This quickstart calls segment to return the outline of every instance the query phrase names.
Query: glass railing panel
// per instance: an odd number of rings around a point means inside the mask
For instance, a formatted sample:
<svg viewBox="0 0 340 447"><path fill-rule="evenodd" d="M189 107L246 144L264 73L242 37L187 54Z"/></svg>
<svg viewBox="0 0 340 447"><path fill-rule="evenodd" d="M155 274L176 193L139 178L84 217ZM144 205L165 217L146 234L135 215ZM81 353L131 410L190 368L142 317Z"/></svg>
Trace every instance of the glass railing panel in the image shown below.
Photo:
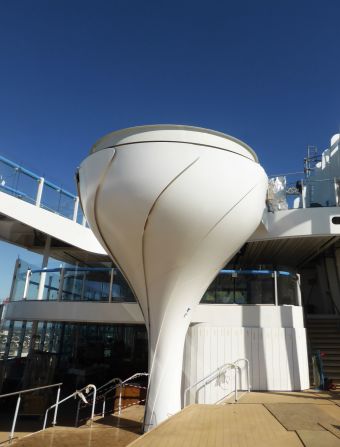
<svg viewBox="0 0 340 447"><path fill-rule="evenodd" d="M296 275L278 274L277 280L278 294L278 305L292 305L296 306L299 305L298 300L298 290L297 286L298 282L298 279Z"/></svg>
<svg viewBox="0 0 340 447"><path fill-rule="evenodd" d="M70 196L67 192L57 186L56 186L46 181L45 182L42 195L41 206L43 208L61 215L69 219L73 219L74 207L75 202L75 198Z"/></svg>
<svg viewBox="0 0 340 447"><path fill-rule="evenodd" d="M131 290L125 279L119 270L115 269L112 287L112 301L115 302L123 301L124 302L135 302L135 298L132 291Z"/></svg>
<svg viewBox="0 0 340 447"><path fill-rule="evenodd" d="M238 270L222 270L209 287L203 296L201 302L203 304L227 304L250 305L275 305L275 272L268 270L258 271L260 270ZM277 272L278 290L278 305L287 304L298 305L298 297L299 287L297 275L292 274L288 272Z"/></svg>
<svg viewBox="0 0 340 447"><path fill-rule="evenodd" d="M38 185L38 176L34 176L29 175L25 172L18 166L18 167L11 166L4 162L2 158L0 158L0 190L6 193L22 199L30 203L35 203Z"/></svg>

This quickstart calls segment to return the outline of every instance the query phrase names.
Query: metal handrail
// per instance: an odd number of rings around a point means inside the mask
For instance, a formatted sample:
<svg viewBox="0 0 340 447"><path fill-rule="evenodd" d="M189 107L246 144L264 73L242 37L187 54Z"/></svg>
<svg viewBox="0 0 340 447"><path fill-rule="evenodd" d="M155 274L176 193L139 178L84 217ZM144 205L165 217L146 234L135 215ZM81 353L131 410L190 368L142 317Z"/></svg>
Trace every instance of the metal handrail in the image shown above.
<svg viewBox="0 0 340 447"><path fill-rule="evenodd" d="M241 369L238 365L239 362L245 362L247 365L247 390L249 393L251 388L250 381L250 373L249 360L246 358L238 358L234 363L234 364L238 370L242 370ZM238 389L237 386L237 376L235 371L235 401L237 402L238 399L237 394Z"/></svg>
<svg viewBox="0 0 340 447"><path fill-rule="evenodd" d="M132 380L139 377L145 377L150 375L147 373L136 373L131 376L123 381L119 378L112 379L97 389L97 395L96 399L98 401L102 399L103 401L101 414L104 418L106 407L106 403L107 395L112 392L118 388L120 388L118 400L118 414L121 415L122 405L122 391L125 385ZM111 383L118 382L117 384L111 387L101 394L99 396L98 391L104 388L110 384ZM95 397L92 399L95 400ZM78 411L79 414L79 408ZM78 423L78 418L77 421Z"/></svg>
<svg viewBox="0 0 340 447"><path fill-rule="evenodd" d="M23 167L16 163L0 155L0 163L14 169L15 173L21 173L29 177L37 182L37 190L34 198L23 192L6 184L6 180L3 180L0 185L0 189L9 194L13 194L20 199L23 199L49 211L63 215L60 211L60 209L51 208L42 202L42 196L45 187L49 188L70 199L74 201L73 207L72 216L63 216L78 223L79 197L63 188ZM87 225L83 215L83 220L81 225Z"/></svg>
<svg viewBox="0 0 340 447"><path fill-rule="evenodd" d="M59 405L72 398L73 397L78 397L86 403L88 403L83 393L83 390L87 395L92 387L93 391L93 396L94 396L92 405L91 416L91 422L94 418L94 414L96 399L96 393L97 389L95 385L89 384L79 390L77 390L60 401L57 399L56 403L48 408L45 413L44 423L43 426L43 430L45 430L47 421L48 413L52 408L55 408L54 417L53 422L52 420L52 425L55 426L57 421L57 414L59 407ZM79 404L78 406L76 420L78 420Z"/></svg>
<svg viewBox="0 0 340 447"><path fill-rule="evenodd" d="M41 390L58 387L56 402L55 406L56 405L58 404L60 395L60 389L63 383L61 382L62 383L58 383L50 385L39 387L27 389L11 393L0 395L0 399L3 398L10 397L16 395L18 395L17 403L16 404L15 411L12 423L11 432L10 432L8 441L11 443L14 437L15 430L18 414L21 401L21 395L24 394Z"/></svg>
<svg viewBox="0 0 340 447"><path fill-rule="evenodd" d="M121 415L122 407L122 391L125 385L132 380L138 377L147 376L150 374L146 373L136 373L123 381L122 379L117 377L110 380L96 389L96 393L89 393L86 400L82 399L84 403L84 407L92 405L92 412L94 416L94 413L96 404L101 400L103 401L102 406L101 412L95 414L101 414L102 418L105 416L106 408L106 404L107 396L118 388L120 388L118 400L118 414ZM81 400L78 401L77 411L75 424L76 428L78 425ZM115 384L100 394L99 395L99 391L102 390L112 383L116 383Z"/></svg>
<svg viewBox="0 0 340 447"><path fill-rule="evenodd" d="M250 381L249 364L249 360L245 358L241 358L233 362L226 363L219 367L214 371L198 381L184 390L184 407L187 406L187 396L189 391L194 388L201 384L204 385L200 388L204 387L204 403L205 401L205 389L206 385L210 383L216 378L220 376L225 369L230 368L234 368L234 401L237 403L238 399L237 376L237 371L241 371L241 367L237 364L241 362L241 361L246 362L247 366L247 383L248 387L247 391L250 392Z"/></svg>
<svg viewBox="0 0 340 447"><path fill-rule="evenodd" d="M205 386L221 374L223 370L229 367L235 368L233 369L236 370L236 366L232 363L226 363L221 366L211 373L210 373L206 376L184 390L184 407L187 406L187 393L192 389L196 387L202 383L204 388L204 394L205 392ZM235 390L235 397L236 395L236 388ZM205 400L205 393L204 395L204 402ZM235 386L236 384L236 379L235 381ZM235 376L236 378L236 374L235 372Z"/></svg>

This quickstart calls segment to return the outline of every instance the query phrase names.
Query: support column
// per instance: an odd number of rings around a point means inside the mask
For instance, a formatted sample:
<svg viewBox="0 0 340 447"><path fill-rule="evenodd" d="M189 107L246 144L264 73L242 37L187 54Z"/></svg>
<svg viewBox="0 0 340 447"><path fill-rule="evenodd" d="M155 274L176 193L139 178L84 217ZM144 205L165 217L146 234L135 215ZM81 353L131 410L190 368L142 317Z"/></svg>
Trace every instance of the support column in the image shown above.
<svg viewBox="0 0 340 447"><path fill-rule="evenodd" d="M46 239L43 256L43 260L42 262L41 269L45 269L47 267L48 263L49 255L50 255L51 237L47 235ZM38 301L43 299L43 295L46 278L46 273L42 272L40 276L39 286L38 291L37 297Z"/></svg>

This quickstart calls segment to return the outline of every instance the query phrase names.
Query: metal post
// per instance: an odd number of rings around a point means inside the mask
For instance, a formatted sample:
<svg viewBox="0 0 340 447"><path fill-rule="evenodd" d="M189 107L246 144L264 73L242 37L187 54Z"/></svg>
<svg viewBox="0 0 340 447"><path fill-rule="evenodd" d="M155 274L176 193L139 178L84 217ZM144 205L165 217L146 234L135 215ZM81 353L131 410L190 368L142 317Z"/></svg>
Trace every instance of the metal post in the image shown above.
<svg viewBox="0 0 340 447"><path fill-rule="evenodd" d="M36 197L35 205L39 207L40 207L44 184L44 178L42 177L41 176L38 180L38 187Z"/></svg>
<svg viewBox="0 0 340 447"><path fill-rule="evenodd" d="M112 268L111 271L110 277L109 294L109 300L108 300L111 304L112 300L112 292L113 286L114 272L114 268Z"/></svg>
<svg viewBox="0 0 340 447"><path fill-rule="evenodd" d="M302 179L301 181L301 189L302 187L301 191L302 203L302 208L306 208L306 201L307 191L307 187L304 183Z"/></svg>
<svg viewBox="0 0 340 447"><path fill-rule="evenodd" d="M250 383L250 373L249 362L246 358L247 368L247 377L248 387L248 391L249 393L251 388Z"/></svg>
<svg viewBox="0 0 340 447"><path fill-rule="evenodd" d="M63 289L64 279L65 270L66 269L62 268L60 270L60 277L59 288L58 292L57 301L61 301L62 297L62 293Z"/></svg>
<svg viewBox="0 0 340 447"><path fill-rule="evenodd" d="M102 413L102 417L106 416L105 415L106 403L106 398L105 396L103 400Z"/></svg>
<svg viewBox="0 0 340 447"><path fill-rule="evenodd" d="M236 403L238 399L237 388L237 367L238 366L234 365L235 377L235 401Z"/></svg>
<svg viewBox="0 0 340 447"><path fill-rule="evenodd" d="M82 220L82 226L86 226L87 221L85 215L83 215Z"/></svg>
<svg viewBox="0 0 340 447"><path fill-rule="evenodd" d="M60 385L58 388L56 400L56 404L54 412L54 417L52 423L53 426L55 426L57 422L57 416L59 403L60 393Z"/></svg>
<svg viewBox="0 0 340 447"><path fill-rule="evenodd" d="M302 306L302 302L301 289L301 278L300 274L297 274L297 280L296 284L297 290L298 306Z"/></svg>
<svg viewBox="0 0 340 447"><path fill-rule="evenodd" d="M335 199L335 206L336 206L340 205L338 203L338 187L337 180L335 177L333 180L334 189Z"/></svg>
<svg viewBox="0 0 340 447"><path fill-rule="evenodd" d="M78 401L77 410L76 414L75 427L78 427L79 418L80 404L81 403L79 399Z"/></svg>
<svg viewBox="0 0 340 447"><path fill-rule="evenodd" d="M278 290L277 275L277 271L274 271L274 286L275 302L275 306L278 306Z"/></svg>
<svg viewBox="0 0 340 447"><path fill-rule="evenodd" d="M42 262L41 269L45 270L47 266L50 253L51 242L51 238L52 237L48 236L46 238L43 256L43 260ZM39 285L38 289L37 300L42 300L43 298L43 294L45 285L46 277L46 272L41 272L40 276Z"/></svg>
<svg viewBox="0 0 340 447"><path fill-rule="evenodd" d="M123 387L121 384L120 389L119 397L118 406L118 414L121 415L122 405L122 391Z"/></svg>
<svg viewBox="0 0 340 447"><path fill-rule="evenodd" d="M19 394L16 405L15 412L14 416L11 430L9 438L9 443L11 443L14 436L15 429L18 413L21 400L21 395Z"/></svg>
<svg viewBox="0 0 340 447"><path fill-rule="evenodd" d="M79 197L76 197L74 200L74 204L73 217L73 221L77 221L78 212L79 204Z"/></svg>
<svg viewBox="0 0 340 447"><path fill-rule="evenodd" d="M28 291L29 287L30 277L32 273L32 272L29 268L26 273L25 283L24 288L23 295L23 299L26 300L27 298Z"/></svg>
<svg viewBox="0 0 340 447"><path fill-rule="evenodd" d="M95 408L96 402L96 398L97 390L95 385L91 385L91 387L92 387L94 391L93 392L93 401L91 415L91 421L93 421L94 417Z"/></svg>

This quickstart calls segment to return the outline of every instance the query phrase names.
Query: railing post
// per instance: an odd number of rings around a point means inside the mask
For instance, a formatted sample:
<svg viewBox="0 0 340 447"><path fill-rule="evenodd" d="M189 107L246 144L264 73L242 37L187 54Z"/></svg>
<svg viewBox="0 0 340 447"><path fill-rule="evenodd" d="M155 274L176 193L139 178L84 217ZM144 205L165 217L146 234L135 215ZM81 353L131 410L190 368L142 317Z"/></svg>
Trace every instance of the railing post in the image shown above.
<svg viewBox="0 0 340 447"><path fill-rule="evenodd" d="M82 220L82 226L86 226L87 221L85 215L83 215Z"/></svg>
<svg viewBox="0 0 340 447"><path fill-rule="evenodd" d="M19 394L16 405L15 412L14 416L11 430L9 438L9 443L11 443L14 436L15 429L18 413L21 400L21 395Z"/></svg>
<svg viewBox="0 0 340 447"><path fill-rule="evenodd" d="M121 385L120 388L119 398L118 405L118 414L121 415L122 403L122 390L124 385Z"/></svg>
<svg viewBox="0 0 340 447"><path fill-rule="evenodd" d="M91 415L91 421L93 421L94 417L96 401L96 396L97 390L95 385L92 385L93 390L94 388L93 397L93 401Z"/></svg>
<svg viewBox="0 0 340 447"><path fill-rule="evenodd" d="M79 417L80 407L80 403L81 403L79 399L78 401L77 410L76 414L75 427L78 427Z"/></svg>
<svg viewBox="0 0 340 447"><path fill-rule="evenodd" d="M74 200L74 204L73 217L73 221L77 221L78 212L79 204L79 197L77 196Z"/></svg>
<svg viewBox="0 0 340 447"><path fill-rule="evenodd" d="M339 206L338 199L338 187L337 180L335 177L333 180L334 191L335 199L335 206Z"/></svg>
<svg viewBox="0 0 340 447"><path fill-rule="evenodd" d="M302 208L306 208L306 201L307 191L307 187L304 182L305 181L301 180L301 192L302 204Z"/></svg>
<svg viewBox="0 0 340 447"><path fill-rule="evenodd" d="M278 306L278 287L277 276L277 272L275 269L274 274L274 290L275 302L275 306Z"/></svg>
<svg viewBox="0 0 340 447"><path fill-rule="evenodd" d="M41 203L42 196L44 184L44 180L45 181L43 177L40 177L38 180L38 186L35 203L36 206L40 207Z"/></svg>
<svg viewBox="0 0 340 447"><path fill-rule="evenodd" d="M57 391L56 404L54 412L54 417L52 423L53 426L55 426L57 422L57 416L59 403L60 393L60 386L59 386Z"/></svg>
<svg viewBox="0 0 340 447"><path fill-rule="evenodd" d="M57 301L61 301L62 297L62 293L63 289L64 279L65 270L66 269L62 268L60 270L60 280L58 292Z"/></svg>
<svg viewBox="0 0 340 447"><path fill-rule="evenodd" d="M296 286L297 290L298 306L302 306L302 302L301 289L301 279L300 274L296 274L297 278Z"/></svg>
<svg viewBox="0 0 340 447"><path fill-rule="evenodd" d="M237 369L238 367L234 364L235 380L235 401L236 403L238 399L237 388Z"/></svg>
<svg viewBox="0 0 340 447"><path fill-rule="evenodd" d="M106 403L106 398L105 396L103 400L102 413L102 417L106 416L105 415Z"/></svg>
<svg viewBox="0 0 340 447"><path fill-rule="evenodd" d="M29 268L26 273L25 283L24 288L23 295L23 299L26 300L27 298L28 291L29 287L30 277L32 273L32 272Z"/></svg>

